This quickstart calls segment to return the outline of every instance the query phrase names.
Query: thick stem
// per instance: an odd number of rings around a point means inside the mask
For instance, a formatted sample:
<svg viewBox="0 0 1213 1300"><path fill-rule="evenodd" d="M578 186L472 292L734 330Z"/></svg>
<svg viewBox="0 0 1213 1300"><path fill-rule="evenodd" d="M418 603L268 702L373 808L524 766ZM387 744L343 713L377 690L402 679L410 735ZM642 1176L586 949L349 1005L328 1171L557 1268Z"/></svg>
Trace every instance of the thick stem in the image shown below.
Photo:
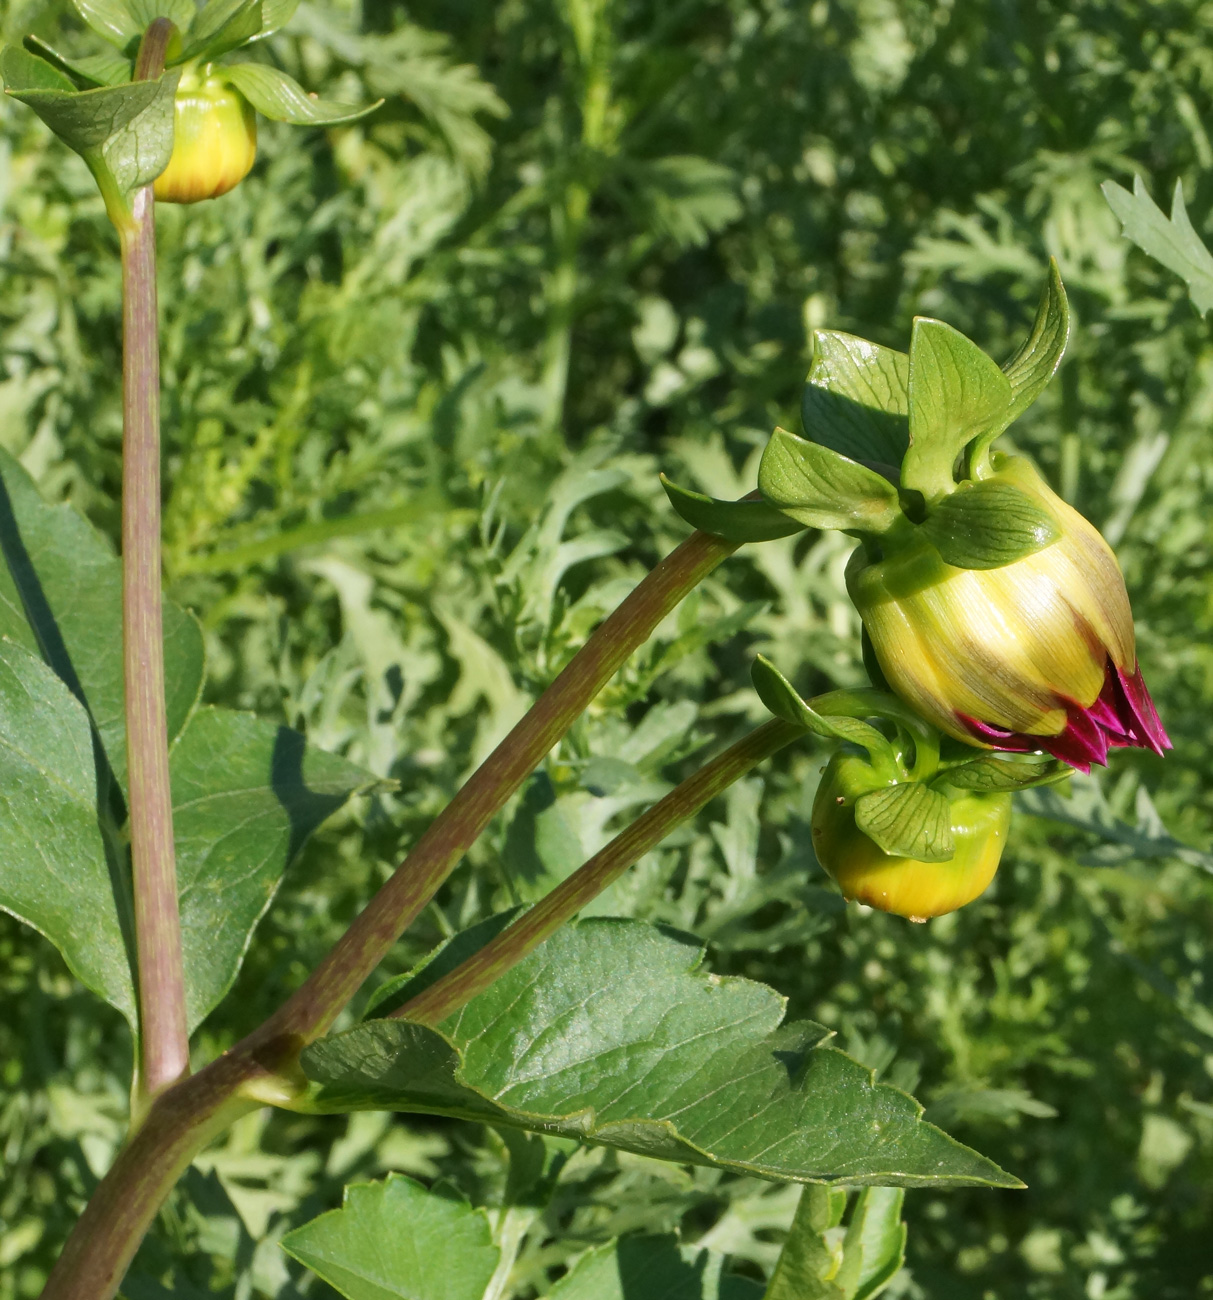
<svg viewBox="0 0 1213 1300"><path fill-rule="evenodd" d="M464 786L297 993L251 1039L259 1044L277 1038L295 1039L299 1047L322 1034L427 903L493 817L527 778L634 650L646 641L661 620L739 544L697 531L664 559L605 621L529 711Z"/></svg>
<svg viewBox="0 0 1213 1300"><path fill-rule="evenodd" d="M149 185L134 192L128 219L119 225L123 287L123 391L124 413L122 517L123 593L123 643L129 809L140 1015L141 1061L139 1088L144 1097L153 1096L188 1071L188 1042L168 760L162 620L160 529L159 349L153 193ZM144 78L160 75L171 24L157 19L144 38L135 72Z"/></svg>
<svg viewBox="0 0 1213 1300"><path fill-rule="evenodd" d="M391 1016L436 1025L468 1002L546 940L675 828L758 764L804 733L806 729L778 719L766 723L681 783L520 918L443 978L393 1012Z"/></svg>

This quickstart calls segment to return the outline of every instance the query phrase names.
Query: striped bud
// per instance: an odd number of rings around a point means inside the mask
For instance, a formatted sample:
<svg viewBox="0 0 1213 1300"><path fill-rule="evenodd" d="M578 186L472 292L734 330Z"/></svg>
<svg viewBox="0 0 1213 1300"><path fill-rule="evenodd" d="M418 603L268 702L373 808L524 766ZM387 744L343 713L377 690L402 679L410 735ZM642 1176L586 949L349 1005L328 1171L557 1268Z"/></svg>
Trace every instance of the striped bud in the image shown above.
<svg viewBox="0 0 1213 1300"><path fill-rule="evenodd" d="M154 182L154 196L159 201L186 204L220 196L234 188L249 172L255 159L257 143L256 121L253 108L239 91L217 78L188 73L182 77L175 99L173 151L168 166Z"/></svg>
<svg viewBox="0 0 1213 1300"><path fill-rule="evenodd" d="M1111 548L1091 524L1056 495L1024 458L994 455L986 482L1004 483L1018 490L1051 522L1054 539L1042 548L995 568L957 568L942 559L928 526L904 528L882 539L883 558L873 560L860 548L848 566L847 584L888 685L926 719L960 741L1010 751L1044 750L1085 773L1092 763L1104 764L1110 747L1140 746L1161 754L1170 744L1138 668L1132 617L1123 577Z"/></svg>

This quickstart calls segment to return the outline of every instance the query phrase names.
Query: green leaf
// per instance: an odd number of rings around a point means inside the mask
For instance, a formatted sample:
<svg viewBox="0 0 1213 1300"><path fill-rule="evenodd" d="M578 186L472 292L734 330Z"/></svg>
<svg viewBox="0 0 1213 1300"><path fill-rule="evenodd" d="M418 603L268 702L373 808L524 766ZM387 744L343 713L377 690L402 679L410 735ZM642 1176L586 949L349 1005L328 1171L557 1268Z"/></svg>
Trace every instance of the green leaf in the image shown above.
<svg viewBox="0 0 1213 1300"><path fill-rule="evenodd" d="M818 329L814 334L814 355L802 398L802 415L806 437L851 458L899 467L908 446L908 388L909 360L907 355L845 333Z"/></svg>
<svg viewBox="0 0 1213 1300"><path fill-rule="evenodd" d="M208 708L195 713L170 755L178 881L185 965L188 1024L192 1031L223 997L235 979L254 930L269 905L285 871L311 833L355 793L377 785L376 778L339 757L308 745L300 733L246 713Z"/></svg>
<svg viewBox="0 0 1213 1300"><path fill-rule="evenodd" d="M271 119L301 125L336 125L354 121L372 112L382 104L382 100L363 107L322 100L305 92L301 86L286 74L270 66L253 63L241 63L215 68L215 73L240 91L258 112Z"/></svg>
<svg viewBox="0 0 1213 1300"><path fill-rule="evenodd" d="M886 477L826 447L800 438L777 427L764 451L758 474L759 488L767 501L792 518L809 527L842 529L880 534L902 518L897 489Z"/></svg>
<svg viewBox="0 0 1213 1300"><path fill-rule="evenodd" d="M763 1300L848 1300L848 1295L831 1280L840 1261L823 1236L829 1227L829 1190L817 1187L806 1187L802 1192L788 1236L775 1266Z"/></svg>
<svg viewBox="0 0 1213 1300"><path fill-rule="evenodd" d="M1061 363L1069 338L1071 325L1068 302L1055 258L1050 258L1048 278L1029 337L1015 355L1002 367L1012 391L1012 402L1005 421L1008 425L1030 406L1049 383Z"/></svg>
<svg viewBox="0 0 1213 1300"><path fill-rule="evenodd" d="M987 570L1002 567L1042 550L1058 539L1060 532L1052 514L1034 498L1011 484L994 480L967 481L932 507L920 529L921 533L937 550L945 562L958 568L974 570Z"/></svg>
<svg viewBox="0 0 1213 1300"><path fill-rule="evenodd" d="M843 1262L836 1279L850 1300L869 1300L885 1288L904 1265L907 1229L901 1218L904 1200L904 1189L872 1187L860 1190L843 1243Z"/></svg>
<svg viewBox="0 0 1213 1300"><path fill-rule="evenodd" d="M1170 221L1166 218L1150 197L1140 176L1134 178L1133 194L1114 182L1105 182L1102 187L1105 198L1122 225L1124 235L1150 256L1184 280L1194 307L1202 315L1213 307L1213 256L1194 230L1186 211L1181 182L1177 180L1173 194Z"/></svg>
<svg viewBox="0 0 1213 1300"><path fill-rule="evenodd" d="M88 710L119 783L125 782L125 719L121 617L121 565L105 540L69 505L48 506L23 468L7 452L0 453L0 633L40 654ZM205 668L204 640L195 618L167 599L163 609L167 717L170 742L180 733L201 692Z"/></svg>
<svg viewBox="0 0 1213 1300"><path fill-rule="evenodd" d="M83 984L120 1010L134 1028L136 1021L131 962L115 896L126 897L114 878L98 822L98 776L92 729L87 714L60 678L35 655L5 638L0 638L0 906L51 940ZM128 905L122 909L129 924Z"/></svg>
<svg viewBox="0 0 1213 1300"><path fill-rule="evenodd" d="M955 849L951 828L950 803L944 795L919 782L908 782L865 793L854 804L856 826L889 855L929 862L947 861L953 857Z"/></svg>
<svg viewBox="0 0 1213 1300"><path fill-rule="evenodd" d="M141 34L157 19L163 17L172 21L181 32L188 32L198 15L194 0L125 0L126 7L135 24L137 31Z"/></svg>
<svg viewBox="0 0 1213 1300"><path fill-rule="evenodd" d="M721 500L678 486L661 474L661 483L674 509L683 520L700 530L732 541L753 542L776 539L803 531L803 526L761 500Z"/></svg>
<svg viewBox="0 0 1213 1300"><path fill-rule="evenodd" d="M384 1182L346 1186L342 1208L323 1214L286 1235L281 1243L284 1250L350 1300L481 1300L498 1263L501 1252L494 1246L486 1212L455 1196L439 1194L402 1175L391 1173Z"/></svg>
<svg viewBox="0 0 1213 1300"><path fill-rule="evenodd" d="M856 717L843 715L827 715L811 708L776 667L763 656L758 655L752 667L751 676L753 685L763 704L773 715L827 738L847 741L866 749L873 761L886 764L892 772L895 767L894 753L890 742L876 728Z"/></svg>
<svg viewBox="0 0 1213 1300"><path fill-rule="evenodd" d="M86 24L100 36L124 50L141 36L143 30L134 19L123 0L73 0L73 4Z"/></svg>
<svg viewBox="0 0 1213 1300"><path fill-rule="evenodd" d="M674 1235L628 1236L587 1252L548 1294L549 1300L761 1300L763 1287L747 1278L722 1274L724 1254L681 1244Z"/></svg>
<svg viewBox="0 0 1213 1300"><path fill-rule="evenodd" d="M0 49L0 74L3 78L6 92L19 98L21 92L40 91L76 94L76 86L71 79L44 59L18 46L8 45Z"/></svg>
<svg viewBox="0 0 1213 1300"><path fill-rule="evenodd" d="M125 84L131 80L132 62L120 54L112 52L78 58L70 58L60 53L39 37L28 34L24 39L25 46L36 55L71 77L87 83L92 86L111 86Z"/></svg>
<svg viewBox="0 0 1213 1300"><path fill-rule="evenodd" d="M291 19L298 8L299 0L262 0L262 28L254 39L263 39L284 27Z"/></svg>
<svg viewBox="0 0 1213 1300"><path fill-rule="evenodd" d="M909 448L902 463L901 484L935 501L953 489L953 463L969 442L996 427L1003 428L1012 400L1011 384L993 360L961 333L942 322L918 316L914 321L909 358Z"/></svg>
<svg viewBox="0 0 1213 1300"><path fill-rule="evenodd" d="M827 1032L808 1021L781 1026L785 1002L774 990L743 979L713 977L699 969L703 950L694 940L633 921L595 918L566 926L436 1030L403 1021L371 1021L312 1045L300 1060L314 1087L304 1104L315 1110L389 1109L451 1115L613 1146L667 1160L719 1167L779 1180L918 1185L946 1184L1019 1185L992 1163L921 1121L918 1103L823 1042Z"/></svg>
<svg viewBox="0 0 1213 1300"><path fill-rule="evenodd" d="M939 774L939 779L956 788L988 792L1020 790L1069 778L1073 770L1067 765L1048 758L1017 761L1010 758L986 755L969 762L947 768Z"/></svg>
<svg viewBox="0 0 1213 1300"><path fill-rule="evenodd" d="M246 44L261 33L264 25L262 0L209 0L200 11L191 30L189 42L173 63L212 59Z"/></svg>

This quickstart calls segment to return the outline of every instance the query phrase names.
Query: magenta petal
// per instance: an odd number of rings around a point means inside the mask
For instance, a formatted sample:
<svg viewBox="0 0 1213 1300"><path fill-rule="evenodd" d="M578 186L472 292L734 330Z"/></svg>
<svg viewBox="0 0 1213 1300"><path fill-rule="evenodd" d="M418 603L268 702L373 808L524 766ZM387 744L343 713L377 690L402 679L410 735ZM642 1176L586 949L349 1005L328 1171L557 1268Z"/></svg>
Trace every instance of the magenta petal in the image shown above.
<svg viewBox="0 0 1213 1300"><path fill-rule="evenodd" d="M1162 724L1138 666L1130 677L1120 669L1116 670L1117 685L1123 701L1122 718L1131 718L1134 731L1141 737L1140 743L1160 755L1167 749L1171 748L1172 744Z"/></svg>
<svg viewBox="0 0 1213 1300"><path fill-rule="evenodd" d="M1010 752L1029 752L1041 747L1040 738L1030 737L981 722L977 719L963 713L957 715L959 720L976 738L998 749Z"/></svg>
<svg viewBox="0 0 1213 1300"><path fill-rule="evenodd" d="M1066 726L1059 735L1036 737L1037 744L1059 759L1085 773L1089 771L1092 763L1106 765L1108 740L1103 731L1087 711L1079 706L1070 705Z"/></svg>

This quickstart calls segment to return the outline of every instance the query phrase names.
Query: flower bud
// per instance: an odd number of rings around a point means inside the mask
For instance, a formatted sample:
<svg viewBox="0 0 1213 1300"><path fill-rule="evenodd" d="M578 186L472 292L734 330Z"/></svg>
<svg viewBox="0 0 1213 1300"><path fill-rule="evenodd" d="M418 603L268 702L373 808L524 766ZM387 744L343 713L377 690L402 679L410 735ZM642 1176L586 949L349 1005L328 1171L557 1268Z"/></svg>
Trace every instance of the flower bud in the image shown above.
<svg viewBox="0 0 1213 1300"><path fill-rule="evenodd" d="M182 78L175 98L173 151L168 166L153 183L156 200L185 204L220 196L233 188L249 173L255 159L257 141L255 111L240 92L216 77L186 73Z"/></svg>
<svg viewBox="0 0 1213 1300"><path fill-rule="evenodd" d="M954 853L947 861L923 861L886 853L856 825L855 800L884 784L863 759L840 753L829 762L817 791L812 814L813 846L820 864L840 887L845 897L878 909L920 921L953 911L983 894L996 873L1005 844L1011 813L1010 793L959 792L948 799Z"/></svg>
<svg viewBox="0 0 1213 1300"><path fill-rule="evenodd" d="M1170 745L1137 665L1132 617L1123 577L1111 548L1091 524L1052 492L1025 458L995 455L984 483L1008 483L1051 520L1056 537L1043 548L995 568L957 568L943 560L927 527L907 527L881 539L883 557L874 561L859 549L848 566L847 584L888 685L919 714L956 739L985 747L1020 752L1042 749L1082 771L1105 761L1109 747L1140 745L1161 754Z"/></svg>

